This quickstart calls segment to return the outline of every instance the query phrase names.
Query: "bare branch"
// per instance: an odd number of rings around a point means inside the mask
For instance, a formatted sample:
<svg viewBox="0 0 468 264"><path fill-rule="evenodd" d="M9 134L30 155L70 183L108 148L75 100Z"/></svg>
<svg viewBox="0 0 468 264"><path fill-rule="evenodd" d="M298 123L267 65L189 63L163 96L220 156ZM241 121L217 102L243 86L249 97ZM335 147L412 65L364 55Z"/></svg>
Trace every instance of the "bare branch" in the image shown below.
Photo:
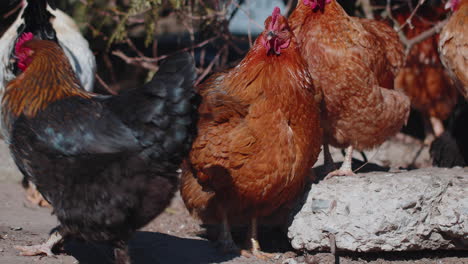
<svg viewBox="0 0 468 264"><path fill-rule="evenodd" d="M118 93L109 87L96 72L95 76L98 81L105 89L107 91L111 94L114 95L118 94Z"/></svg>
<svg viewBox="0 0 468 264"><path fill-rule="evenodd" d="M218 52L211 62L208 66L198 78L195 83L195 86L197 86L211 71L214 66L214 65L219 58L222 53L226 51L227 47L227 45L224 45L222 49L218 51Z"/></svg>
<svg viewBox="0 0 468 264"><path fill-rule="evenodd" d="M416 6L412 11L412 12L409 17L408 17L403 25L401 25L397 31L398 32L400 32L404 27L408 25L411 28L409 29L413 29L414 27L412 24L412 19L417 12L421 5L425 3L426 0L419 0L417 5Z"/></svg>
<svg viewBox="0 0 468 264"><path fill-rule="evenodd" d="M369 19L374 19L373 8L370 2L370 0L360 0L355 4L359 5L357 4L361 5L363 11L366 18Z"/></svg>
<svg viewBox="0 0 468 264"><path fill-rule="evenodd" d="M116 50L112 52L112 54L120 58L126 62L128 64L130 64L138 66L151 71L157 71L158 67L154 64L146 61L144 58L136 57L130 57L126 55L121 51L120 50Z"/></svg>
<svg viewBox="0 0 468 264"><path fill-rule="evenodd" d="M448 19L444 19L446 20L441 21L436 24L431 28L423 32L417 36L413 38L408 40L407 38L405 42L402 41L405 46L406 52L406 54L408 54L412 47L417 44L421 42L434 35L439 33L448 21Z"/></svg>

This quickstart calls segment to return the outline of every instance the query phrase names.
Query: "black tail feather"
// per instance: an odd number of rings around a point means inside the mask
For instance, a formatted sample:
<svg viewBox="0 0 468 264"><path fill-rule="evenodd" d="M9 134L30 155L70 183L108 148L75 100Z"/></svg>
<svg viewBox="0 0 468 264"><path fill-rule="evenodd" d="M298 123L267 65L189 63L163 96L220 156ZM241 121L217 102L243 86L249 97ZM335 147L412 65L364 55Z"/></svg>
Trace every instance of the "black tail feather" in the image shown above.
<svg viewBox="0 0 468 264"><path fill-rule="evenodd" d="M53 16L47 9L48 3L55 10L55 3L51 0L29 0L23 14L24 23L18 30L18 34L19 38L23 33L29 32L33 33L34 36L39 39L57 41L56 33L51 23L51 19Z"/></svg>
<svg viewBox="0 0 468 264"><path fill-rule="evenodd" d="M109 106L129 127L133 128L139 139L144 145L152 146L148 151L152 157L157 158L164 156L167 160L181 161L190 150L191 144L196 135L196 128L200 98L196 93L193 85L196 75L194 61L191 55L187 53L183 53L171 57L161 64L159 70L153 79L142 87L124 93L109 100Z"/></svg>

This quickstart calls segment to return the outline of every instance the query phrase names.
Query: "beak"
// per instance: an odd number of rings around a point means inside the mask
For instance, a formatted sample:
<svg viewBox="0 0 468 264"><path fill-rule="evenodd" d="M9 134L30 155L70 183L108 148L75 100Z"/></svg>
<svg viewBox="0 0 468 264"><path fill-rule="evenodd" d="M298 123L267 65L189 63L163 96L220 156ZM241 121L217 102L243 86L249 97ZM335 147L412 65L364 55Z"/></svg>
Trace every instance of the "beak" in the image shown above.
<svg viewBox="0 0 468 264"><path fill-rule="evenodd" d="M269 41L273 38L276 37L276 34L271 31L269 31L267 35L267 41Z"/></svg>

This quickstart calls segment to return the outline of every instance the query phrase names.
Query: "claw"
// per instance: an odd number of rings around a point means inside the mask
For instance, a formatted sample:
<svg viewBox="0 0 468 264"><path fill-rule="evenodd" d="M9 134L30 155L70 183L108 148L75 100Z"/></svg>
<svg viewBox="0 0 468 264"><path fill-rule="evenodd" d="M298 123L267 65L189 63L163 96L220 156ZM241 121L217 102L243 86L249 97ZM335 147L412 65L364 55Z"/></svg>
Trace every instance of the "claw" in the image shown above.
<svg viewBox="0 0 468 264"><path fill-rule="evenodd" d="M351 161L352 163L352 157L353 147L351 146L347 148L347 150L346 155L343 163L340 169L333 171L327 174L327 175L324 179L326 180L336 176L353 176L355 175L353 171L352 170Z"/></svg>
<svg viewBox="0 0 468 264"><path fill-rule="evenodd" d="M14 248L20 251L20 255L23 256L31 256L44 255L44 254L49 257L54 256L56 255L52 252L52 248L48 245L44 244L38 244L40 245L26 246L14 246Z"/></svg>
<svg viewBox="0 0 468 264"><path fill-rule="evenodd" d="M55 255L52 251L52 249L63 241L63 237L61 235L58 231L54 231L49 237L47 241L41 244L30 246L14 246L14 248L20 251L20 255L25 256L34 256L46 254L44 255L48 256L55 256Z"/></svg>
<svg viewBox="0 0 468 264"><path fill-rule="evenodd" d="M339 176L355 176L356 174L351 170L344 170L341 169L330 172L324 179L325 180L327 180L334 177Z"/></svg>
<svg viewBox="0 0 468 264"><path fill-rule="evenodd" d="M257 236L258 236L257 227L257 219L256 217L252 217L251 221L250 230L250 239L249 244L250 250L243 250L241 251L241 255L247 257L251 257L253 256L259 259L266 260L270 260L276 257L276 254L268 253L261 251L260 245Z"/></svg>

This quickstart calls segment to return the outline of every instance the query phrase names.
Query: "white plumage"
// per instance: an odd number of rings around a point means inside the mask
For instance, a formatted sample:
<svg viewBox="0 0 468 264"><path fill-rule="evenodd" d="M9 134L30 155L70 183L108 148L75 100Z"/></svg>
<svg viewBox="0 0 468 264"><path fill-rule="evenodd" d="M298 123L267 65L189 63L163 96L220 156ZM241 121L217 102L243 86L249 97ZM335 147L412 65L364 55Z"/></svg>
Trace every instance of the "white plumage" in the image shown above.
<svg viewBox="0 0 468 264"><path fill-rule="evenodd" d="M90 49L87 40L81 34L76 24L70 16L58 9L53 10L48 4L47 9L54 17L51 22L56 32L59 43L64 50L71 63L73 69L79 78L84 88L88 91L93 91L96 65L94 54ZM12 55L16 40L18 36L17 30L24 22L22 15L28 3L24 3L23 7L18 17L15 21L0 39L0 98L2 97L6 84L16 77L13 72L13 65L14 61L11 61Z"/></svg>

